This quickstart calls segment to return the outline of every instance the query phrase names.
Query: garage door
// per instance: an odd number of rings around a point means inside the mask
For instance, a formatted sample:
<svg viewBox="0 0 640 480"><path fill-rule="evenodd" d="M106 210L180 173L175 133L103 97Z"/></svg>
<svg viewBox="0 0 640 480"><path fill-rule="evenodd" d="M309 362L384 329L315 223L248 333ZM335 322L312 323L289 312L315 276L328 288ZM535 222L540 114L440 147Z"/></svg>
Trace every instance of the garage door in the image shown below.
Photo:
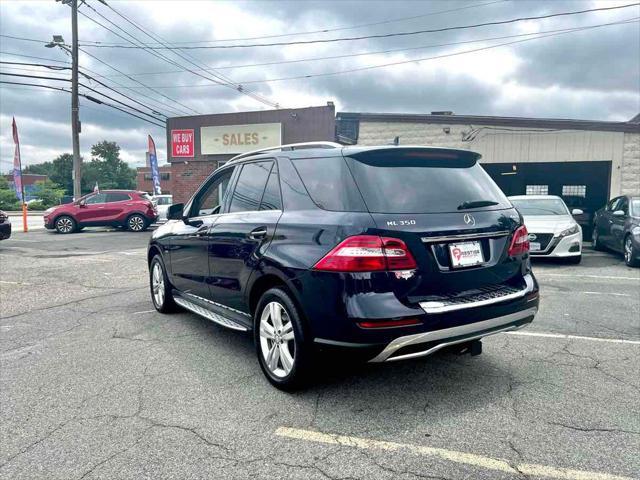
<svg viewBox="0 0 640 480"><path fill-rule="evenodd" d="M611 161L590 161L588 162L553 162L482 164L484 168L505 193L509 195L542 194L556 195L562 197L570 208L581 208L586 214L575 218L582 226L585 239L590 239L592 220L594 212L606 204L609 198L609 190L611 171Z"/></svg>

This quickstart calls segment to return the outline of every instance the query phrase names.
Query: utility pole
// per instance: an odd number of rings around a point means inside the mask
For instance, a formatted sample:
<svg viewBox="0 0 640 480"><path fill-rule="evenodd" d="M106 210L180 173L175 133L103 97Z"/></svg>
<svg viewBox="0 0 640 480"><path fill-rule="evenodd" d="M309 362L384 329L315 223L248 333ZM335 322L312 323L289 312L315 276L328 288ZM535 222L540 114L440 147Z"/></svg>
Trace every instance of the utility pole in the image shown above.
<svg viewBox="0 0 640 480"><path fill-rule="evenodd" d="M73 162L73 191L74 199L77 200L82 196L81 190L82 168L82 161L80 155L79 135L81 128L79 116L78 77L78 29L77 20L78 0L71 0L72 20L72 90L71 118L72 126Z"/></svg>

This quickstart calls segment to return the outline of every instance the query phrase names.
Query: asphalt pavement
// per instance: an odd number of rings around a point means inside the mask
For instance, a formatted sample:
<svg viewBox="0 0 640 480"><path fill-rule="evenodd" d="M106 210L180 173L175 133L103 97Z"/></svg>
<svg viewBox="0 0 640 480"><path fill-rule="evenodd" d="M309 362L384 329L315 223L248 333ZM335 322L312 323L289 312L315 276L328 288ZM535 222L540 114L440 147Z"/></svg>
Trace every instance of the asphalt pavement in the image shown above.
<svg viewBox="0 0 640 480"><path fill-rule="evenodd" d="M484 353L476 358L440 353L423 359L380 365L325 364L317 384L293 395L273 389L260 372L250 336L226 330L191 313L162 315L153 310L147 285L146 246L149 235L106 229L88 229L75 235L59 235L43 230L17 234L0 244L0 477L4 479L275 479L483 479L544 478L577 480L639 478L640 471L640 270L627 268L617 255L587 251L580 266L537 261L533 267L541 285L541 310L528 329L484 339Z"/></svg>

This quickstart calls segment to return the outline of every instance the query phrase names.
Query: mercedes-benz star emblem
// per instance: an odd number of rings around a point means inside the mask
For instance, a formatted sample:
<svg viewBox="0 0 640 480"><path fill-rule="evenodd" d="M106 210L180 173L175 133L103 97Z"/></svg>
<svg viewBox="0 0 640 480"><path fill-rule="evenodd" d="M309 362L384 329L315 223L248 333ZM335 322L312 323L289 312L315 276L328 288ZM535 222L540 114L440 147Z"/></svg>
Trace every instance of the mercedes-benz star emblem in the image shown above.
<svg viewBox="0 0 640 480"><path fill-rule="evenodd" d="M475 225L475 219L473 216L469 214L465 214L463 218L465 224L470 225Z"/></svg>

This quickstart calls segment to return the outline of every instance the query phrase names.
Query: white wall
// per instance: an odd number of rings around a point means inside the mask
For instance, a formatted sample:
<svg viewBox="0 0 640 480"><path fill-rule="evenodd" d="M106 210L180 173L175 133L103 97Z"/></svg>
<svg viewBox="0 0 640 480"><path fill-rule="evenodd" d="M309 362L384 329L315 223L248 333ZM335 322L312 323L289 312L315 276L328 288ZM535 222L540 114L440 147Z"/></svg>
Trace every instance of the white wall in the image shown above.
<svg viewBox="0 0 640 480"><path fill-rule="evenodd" d="M630 133L575 130L526 129L513 127L458 125L391 122L376 122L360 121L358 144L365 145L389 144L395 136L400 136L400 145L427 145L475 150L483 155L481 163L560 162L585 161L612 161L610 192L612 197L624 193L640 194L640 134ZM471 134L473 139L462 141Z"/></svg>

